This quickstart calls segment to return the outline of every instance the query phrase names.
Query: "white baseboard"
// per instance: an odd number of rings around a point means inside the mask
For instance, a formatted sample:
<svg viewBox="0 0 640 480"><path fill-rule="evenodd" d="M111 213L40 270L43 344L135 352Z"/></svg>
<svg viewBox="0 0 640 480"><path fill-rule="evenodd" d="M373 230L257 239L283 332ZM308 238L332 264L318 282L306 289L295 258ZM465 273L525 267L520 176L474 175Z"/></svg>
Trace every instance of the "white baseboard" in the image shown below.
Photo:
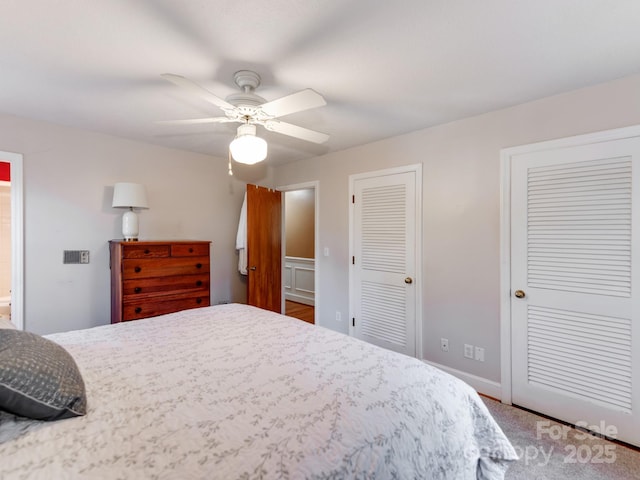
<svg viewBox="0 0 640 480"><path fill-rule="evenodd" d="M493 381L449 367L433 362L424 359L423 362L435 367L448 373L462 380L474 388L477 392L494 398L500 400L502 393L501 383Z"/></svg>

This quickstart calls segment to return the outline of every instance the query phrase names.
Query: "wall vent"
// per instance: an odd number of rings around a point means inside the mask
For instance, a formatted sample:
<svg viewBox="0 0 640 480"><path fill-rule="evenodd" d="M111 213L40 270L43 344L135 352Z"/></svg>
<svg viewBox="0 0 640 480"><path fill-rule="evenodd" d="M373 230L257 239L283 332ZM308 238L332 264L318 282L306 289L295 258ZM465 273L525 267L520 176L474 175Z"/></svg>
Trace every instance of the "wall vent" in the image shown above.
<svg viewBox="0 0 640 480"><path fill-rule="evenodd" d="M88 264L90 256L88 250L64 250L63 259L63 264Z"/></svg>

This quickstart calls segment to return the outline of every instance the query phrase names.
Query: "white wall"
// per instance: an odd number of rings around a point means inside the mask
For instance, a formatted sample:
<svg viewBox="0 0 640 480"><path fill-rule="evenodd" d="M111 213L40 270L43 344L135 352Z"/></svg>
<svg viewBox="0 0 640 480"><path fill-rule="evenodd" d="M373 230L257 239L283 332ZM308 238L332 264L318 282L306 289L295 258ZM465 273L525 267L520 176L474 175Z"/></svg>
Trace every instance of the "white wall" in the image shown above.
<svg viewBox="0 0 640 480"><path fill-rule="evenodd" d="M199 239L212 241L212 303L223 301L245 301L245 287L236 270L237 260L234 241L245 184L236 177L228 177L226 159L168 149L7 115L0 115L0 150L20 153L24 155L25 326L27 330L42 334L107 324L110 320L110 282L108 240L121 237L121 209L111 209L113 184L120 181L138 182L146 185L150 209L139 213L141 239ZM63 249L90 250L91 263L87 265L63 265Z"/></svg>
<svg viewBox="0 0 640 480"><path fill-rule="evenodd" d="M640 74L612 82L571 92L320 157L275 168L269 181L276 187L315 180L319 181L320 248L329 247L331 256L318 258L320 273L316 320L321 325L347 333L348 291L348 176L352 174L421 162L423 166L423 305L424 358L492 381L500 381L499 291L500 149L513 146L640 123ZM463 343L485 347L486 361L482 363L463 358ZM439 337L449 338L450 350L447 354L439 349ZM336 311L342 311L343 322L336 323Z"/></svg>

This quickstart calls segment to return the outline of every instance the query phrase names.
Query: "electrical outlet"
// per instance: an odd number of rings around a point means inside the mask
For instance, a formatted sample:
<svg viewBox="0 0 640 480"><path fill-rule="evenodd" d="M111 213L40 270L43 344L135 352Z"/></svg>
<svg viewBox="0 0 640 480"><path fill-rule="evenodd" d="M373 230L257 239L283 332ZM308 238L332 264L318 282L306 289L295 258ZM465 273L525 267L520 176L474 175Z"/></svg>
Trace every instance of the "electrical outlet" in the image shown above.
<svg viewBox="0 0 640 480"><path fill-rule="evenodd" d="M449 344L448 339L444 338L441 338L441 350L445 352L448 352L449 350Z"/></svg>
<svg viewBox="0 0 640 480"><path fill-rule="evenodd" d="M485 351L484 348L476 346L475 349L475 360L482 362L484 362L485 355Z"/></svg>
<svg viewBox="0 0 640 480"><path fill-rule="evenodd" d="M464 344L464 357L472 359L474 358L474 349L473 345L468 344Z"/></svg>

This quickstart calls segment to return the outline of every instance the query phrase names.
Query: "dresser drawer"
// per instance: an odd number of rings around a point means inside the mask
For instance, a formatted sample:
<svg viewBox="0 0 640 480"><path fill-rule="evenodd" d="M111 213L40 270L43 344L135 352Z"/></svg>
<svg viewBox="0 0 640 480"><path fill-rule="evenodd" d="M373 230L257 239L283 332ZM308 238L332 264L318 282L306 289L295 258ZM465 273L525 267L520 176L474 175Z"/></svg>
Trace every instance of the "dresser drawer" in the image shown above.
<svg viewBox="0 0 640 480"><path fill-rule="evenodd" d="M210 247L208 243L196 243L192 244L175 244L171 245L171 256L175 257L179 257L208 256L209 254Z"/></svg>
<svg viewBox="0 0 640 480"><path fill-rule="evenodd" d="M169 294L181 292L202 292L209 293L210 276L207 272L202 274L178 276L139 278L123 281L123 293L125 300L132 296L138 296L160 294Z"/></svg>
<svg viewBox="0 0 640 480"><path fill-rule="evenodd" d="M125 302L123 308L123 315L122 320L127 321L156 316L188 309L209 306L210 300L208 294L199 295L195 293L192 295L184 295L173 298L166 296L164 301L156 300L152 302Z"/></svg>
<svg viewBox="0 0 640 480"><path fill-rule="evenodd" d="M126 280L137 278L146 278L164 276L189 275L204 273L209 273L210 263L209 257L171 257L160 260L132 259L124 259L122 262L122 269L123 279Z"/></svg>
<svg viewBox="0 0 640 480"><path fill-rule="evenodd" d="M122 254L123 258L160 258L169 257L170 255L171 245L140 245L128 244L122 247Z"/></svg>

